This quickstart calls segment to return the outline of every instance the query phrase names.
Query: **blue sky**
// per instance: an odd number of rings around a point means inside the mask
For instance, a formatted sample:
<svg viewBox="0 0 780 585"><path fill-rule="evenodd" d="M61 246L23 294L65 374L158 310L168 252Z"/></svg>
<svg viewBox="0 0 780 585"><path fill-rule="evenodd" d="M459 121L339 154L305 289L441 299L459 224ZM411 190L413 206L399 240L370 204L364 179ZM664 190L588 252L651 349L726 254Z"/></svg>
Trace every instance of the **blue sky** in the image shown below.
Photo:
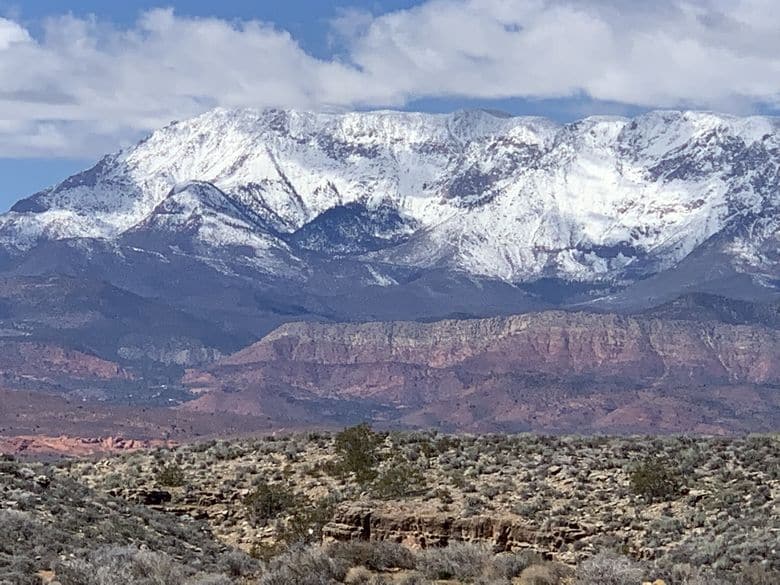
<svg viewBox="0 0 780 585"><path fill-rule="evenodd" d="M52 15L68 13L84 17L94 15L121 25L132 25L142 12L156 8L172 6L182 15L244 20L256 19L272 23L290 32L308 52L323 57L332 54L327 40L329 21L343 11L356 8L378 14L411 7L422 3L422 0L336 0L185 0L123 0L119 1L103 0L0 0L0 7L6 14L17 15L33 29L39 26L42 19Z"/></svg>
<svg viewBox="0 0 780 585"><path fill-rule="evenodd" d="M388 108L441 112L482 106L520 115L541 115L565 122L592 114L635 115L652 108L714 109L739 114L776 114L780 93L780 25L770 0L659 0L650 4L626 0L382 0L220 0L122 0L0 0L0 209L91 164L104 153L126 146L160 125L215 107L289 107L336 110Z"/></svg>

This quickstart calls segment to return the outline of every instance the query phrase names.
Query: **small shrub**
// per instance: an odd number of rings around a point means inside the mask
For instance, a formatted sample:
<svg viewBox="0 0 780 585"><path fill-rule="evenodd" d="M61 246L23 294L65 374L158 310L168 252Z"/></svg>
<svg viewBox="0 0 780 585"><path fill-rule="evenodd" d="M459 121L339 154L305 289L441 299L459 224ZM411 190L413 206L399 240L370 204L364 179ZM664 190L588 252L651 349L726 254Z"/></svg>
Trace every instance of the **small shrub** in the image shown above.
<svg viewBox="0 0 780 585"><path fill-rule="evenodd" d="M250 550L249 555L254 560L267 562L283 554L286 548L283 542L274 542L270 544L266 543L260 543L254 542Z"/></svg>
<svg viewBox="0 0 780 585"><path fill-rule="evenodd" d="M520 551L509 553L501 553L493 557L490 562L487 572L488 576L506 579L512 579L520 576L525 569L535 564L541 563L542 559L537 553L530 551Z"/></svg>
<svg viewBox="0 0 780 585"><path fill-rule="evenodd" d="M335 450L340 460L340 465L344 472L354 474L356 479L359 483L365 483L374 479L377 475L376 468L380 460L378 449L383 440L382 436L374 432L369 425L364 423L344 430L337 434L335 440Z"/></svg>
<svg viewBox="0 0 780 585"><path fill-rule="evenodd" d="M545 563L532 565L522 571L519 581L520 585L559 585L564 579L568 579L571 575L571 569L562 563L547 562ZM588 585L604 585L596 581Z"/></svg>
<svg viewBox="0 0 780 585"><path fill-rule="evenodd" d="M644 572L641 567L626 557L605 553L601 553L581 563L576 569L576 585L634 585L641 583Z"/></svg>
<svg viewBox="0 0 780 585"><path fill-rule="evenodd" d="M183 469L178 465L174 463L171 463L166 465L158 472L156 480L159 485L167 487L179 487L185 485L185 475Z"/></svg>
<svg viewBox="0 0 780 585"><path fill-rule="evenodd" d="M678 495L682 487L682 481L679 473L668 461L656 457L652 457L645 460L630 473L630 483L632 492L651 501L669 499Z"/></svg>
<svg viewBox="0 0 780 585"><path fill-rule="evenodd" d="M751 564L741 567L736 581L738 585L777 585L780 581L780 572L772 570L766 567L756 564Z"/></svg>
<svg viewBox="0 0 780 585"><path fill-rule="evenodd" d="M398 581L399 585L432 585L431 581L425 578L422 574L417 572L413 572L408 574L404 576Z"/></svg>
<svg viewBox="0 0 780 585"><path fill-rule="evenodd" d="M417 554L417 567L428 579L441 580L451 579L466 580L472 580L480 576L491 557L489 550L485 546L469 543L455 542L446 547L427 549Z"/></svg>
<svg viewBox="0 0 780 585"><path fill-rule="evenodd" d="M424 493L427 489L425 477L418 466L405 462L391 463L391 464L379 474L372 487L373 494L380 499L401 499Z"/></svg>
<svg viewBox="0 0 780 585"><path fill-rule="evenodd" d="M220 571L231 577L238 577L251 575L257 572L259 568L258 562L244 552L237 550L227 552L220 557L218 565Z"/></svg>
<svg viewBox="0 0 780 585"><path fill-rule="evenodd" d="M433 492L433 496L438 499L444 504L451 504L455 501L449 489L445 488L438 488Z"/></svg>
<svg viewBox="0 0 780 585"><path fill-rule="evenodd" d="M41 581L35 573L35 564L33 560L29 558L17 556L13 559L3 558L5 556L0 553L0 585L40 585Z"/></svg>
<svg viewBox="0 0 780 585"><path fill-rule="evenodd" d="M224 575L203 575L201 576L195 577L186 581L186 585L234 585L234 581Z"/></svg>
<svg viewBox="0 0 780 585"><path fill-rule="evenodd" d="M354 567L349 570L344 580L345 585L369 585L372 579L372 573L367 569L363 567Z"/></svg>
<svg viewBox="0 0 780 585"><path fill-rule="evenodd" d="M683 565L677 565L672 568L672 575L671 582L677 585L736 585L732 579L727 580L715 575L710 569L701 567L697 568L687 564Z"/></svg>
<svg viewBox="0 0 780 585"><path fill-rule="evenodd" d="M275 519L292 508L296 501L295 495L290 491L279 485L262 482L250 493L246 496L244 503L247 509L250 518L256 522L264 522L271 519Z"/></svg>
<svg viewBox="0 0 780 585"><path fill-rule="evenodd" d="M343 563L330 558L321 547L295 547L284 554L272 560L269 564L268 570L259 581L258 585L328 585L343 581L347 574L347 567Z"/></svg>
<svg viewBox="0 0 780 585"><path fill-rule="evenodd" d="M87 559L79 559L62 563L56 566L55 571L58 579L62 585L163 585L183 583L185 577L183 568L166 555L127 547L113 547L100 550L94 553Z"/></svg>
<svg viewBox="0 0 780 585"><path fill-rule="evenodd" d="M333 543L328 547L327 551L333 558L341 560L351 567L362 566L375 571L385 571L391 569L413 569L416 565L415 556L409 549L400 544L386 541L373 542L357 541Z"/></svg>

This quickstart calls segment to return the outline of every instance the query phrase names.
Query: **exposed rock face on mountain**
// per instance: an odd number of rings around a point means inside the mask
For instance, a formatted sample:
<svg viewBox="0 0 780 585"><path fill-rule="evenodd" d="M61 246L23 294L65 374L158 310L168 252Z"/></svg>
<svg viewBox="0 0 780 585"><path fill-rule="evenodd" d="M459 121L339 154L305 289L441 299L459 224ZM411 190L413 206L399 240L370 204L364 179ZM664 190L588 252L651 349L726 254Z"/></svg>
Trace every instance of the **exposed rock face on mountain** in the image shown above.
<svg viewBox="0 0 780 585"><path fill-rule="evenodd" d="M644 431L728 431L751 428L774 428L780 415L780 398L774 388L780 381L780 331L757 326L581 313L546 312L501 318L420 323L321 324L299 323L282 326L259 342L201 371L190 372L185 380L201 397L185 406L193 410L247 412L284 417L312 416L330 402L332 411L344 410L351 401L373 409L376 418L416 425L434 424L445 428L567 430L579 428Z"/></svg>
<svg viewBox="0 0 780 585"><path fill-rule="evenodd" d="M569 372L624 376L692 380L702 376L721 382L762 383L780 381L780 364L774 358L780 348L780 333L769 329L725 326L718 324L695 324L594 314L549 312L492 319L449 321L426 324L406 322L326 325L315 323L298 323L282 326L258 343L220 362L224 366L244 366L259 362L284 361L337 365L368 363L403 363L440 368L451 367L465 363L488 372L504 372L523 368L562 374Z"/></svg>

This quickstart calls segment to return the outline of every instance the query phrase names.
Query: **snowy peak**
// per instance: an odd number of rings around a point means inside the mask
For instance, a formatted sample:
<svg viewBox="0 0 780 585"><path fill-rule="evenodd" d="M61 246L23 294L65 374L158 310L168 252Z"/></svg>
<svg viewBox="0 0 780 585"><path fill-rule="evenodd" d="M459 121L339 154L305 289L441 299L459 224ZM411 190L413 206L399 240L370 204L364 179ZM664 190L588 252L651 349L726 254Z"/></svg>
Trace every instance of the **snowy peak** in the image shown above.
<svg viewBox="0 0 780 585"><path fill-rule="evenodd" d="M182 253L198 256L209 262L220 260L220 255L229 254L231 262L250 265L263 272L279 272L288 275L300 268L300 261L294 255L285 242L265 226L254 221L251 213L244 213L240 204L212 184L201 181L188 181L176 185L169 194L145 219L122 234L120 241L124 244L165 253Z"/></svg>
<svg viewBox="0 0 780 585"><path fill-rule="evenodd" d="M258 265L273 255L270 271L277 270L282 256L291 264L310 253L423 268L434 266L515 282L548 277L590 282L625 282L670 268L716 234L733 233L724 250L743 271L776 272L777 210L780 206L780 122L762 117L741 118L704 112L655 111L635 118L595 116L565 126L539 118L515 117L479 110L440 115L401 112L329 114L284 110L214 110L189 120L169 124L130 149L104 158L96 166L18 204L0 220L0 242L23 250L42 240L85 237L127 241L214 259L223 250L241 248Z"/></svg>
<svg viewBox="0 0 780 585"><path fill-rule="evenodd" d="M126 233L142 230L153 230L196 234L205 242L219 245L219 241L210 239L200 232L209 224L219 223L239 225L249 233L261 231L260 226L253 225L229 196L212 184L204 181L187 181L175 185L165 199L155 207L145 219Z"/></svg>

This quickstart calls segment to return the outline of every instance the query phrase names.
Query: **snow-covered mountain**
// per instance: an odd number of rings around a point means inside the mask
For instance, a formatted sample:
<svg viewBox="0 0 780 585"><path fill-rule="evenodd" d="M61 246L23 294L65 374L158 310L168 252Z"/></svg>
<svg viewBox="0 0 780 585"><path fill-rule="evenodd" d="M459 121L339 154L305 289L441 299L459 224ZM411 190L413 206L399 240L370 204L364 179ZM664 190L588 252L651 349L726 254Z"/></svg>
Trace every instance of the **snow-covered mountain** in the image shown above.
<svg viewBox="0 0 780 585"><path fill-rule="evenodd" d="M229 259L265 273L304 278L312 257L345 258L366 264L374 273L387 267L436 268L515 283L549 278L583 282L627 283L672 268L706 242L717 240L718 250L736 270L764 280L777 279L780 194L780 120L761 117L742 118L698 112L653 112L636 118L594 117L563 126L541 118L513 117L480 110L443 115L393 112L326 114L279 110L218 110L167 126L131 148L103 158L95 167L16 204L0 221L0 245L21 253L44 241L95 238L124 246L198 257L218 269ZM393 279L378 274L376 283L393 283Z"/></svg>

